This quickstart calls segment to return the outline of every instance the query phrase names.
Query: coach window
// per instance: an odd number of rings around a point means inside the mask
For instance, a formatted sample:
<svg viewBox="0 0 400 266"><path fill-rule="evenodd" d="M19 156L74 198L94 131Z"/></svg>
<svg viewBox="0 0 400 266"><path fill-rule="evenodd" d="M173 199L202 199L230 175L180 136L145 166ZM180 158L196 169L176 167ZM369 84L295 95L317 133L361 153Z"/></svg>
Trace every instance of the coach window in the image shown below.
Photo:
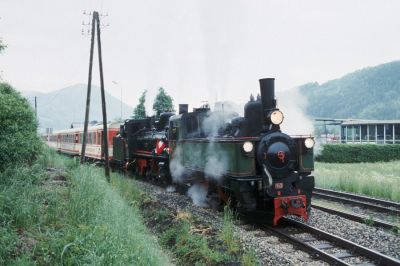
<svg viewBox="0 0 400 266"><path fill-rule="evenodd" d="M99 131L97 134L97 144L100 145L101 145L101 134Z"/></svg>
<svg viewBox="0 0 400 266"><path fill-rule="evenodd" d="M396 144L400 144L400 124L395 124L394 126L394 130L395 142Z"/></svg>

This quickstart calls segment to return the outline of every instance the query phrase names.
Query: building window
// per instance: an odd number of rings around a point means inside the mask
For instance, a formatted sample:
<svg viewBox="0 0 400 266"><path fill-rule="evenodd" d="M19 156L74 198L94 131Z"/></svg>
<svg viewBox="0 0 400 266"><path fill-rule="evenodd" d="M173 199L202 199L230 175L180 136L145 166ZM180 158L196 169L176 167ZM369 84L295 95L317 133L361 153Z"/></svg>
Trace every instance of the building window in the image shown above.
<svg viewBox="0 0 400 266"><path fill-rule="evenodd" d="M370 142L375 143L376 139L376 126L375 124L373 125L368 125L369 143Z"/></svg>
<svg viewBox="0 0 400 266"><path fill-rule="evenodd" d="M354 128L354 142L360 142L360 127L359 125L355 125Z"/></svg>
<svg viewBox="0 0 400 266"><path fill-rule="evenodd" d="M393 144L393 124L387 124L383 125L385 126L385 143L389 144Z"/></svg>
<svg viewBox="0 0 400 266"><path fill-rule="evenodd" d="M379 144L383 144L384 142L384 125L382 124L378 124L377 127L377 143Z"/></svg>
<svg viewBox="0 0 400 266"><path fill-rule="evenodd" d="M342 143L346 143L346 128L345 126L341 126L341 141Z"/></svg>
<svg viewBox="0 0 400 266"><path fill-rule="evenodd" d="M367 125L361 125L361 141L364 142L368 142L368 130Z"/></svg>
<svg viewBox="0 0 400 266"><path fill-rule="evenodd" d="M353 127L351 126L347 126L347 142L353 142Z"/></svg>
<svg viewBox="0 0 400 266"><path fill-rule="evenodd" d="M396 124L395 123L394 128L395 142L396 144L400 144L400 124Z"/></svg>

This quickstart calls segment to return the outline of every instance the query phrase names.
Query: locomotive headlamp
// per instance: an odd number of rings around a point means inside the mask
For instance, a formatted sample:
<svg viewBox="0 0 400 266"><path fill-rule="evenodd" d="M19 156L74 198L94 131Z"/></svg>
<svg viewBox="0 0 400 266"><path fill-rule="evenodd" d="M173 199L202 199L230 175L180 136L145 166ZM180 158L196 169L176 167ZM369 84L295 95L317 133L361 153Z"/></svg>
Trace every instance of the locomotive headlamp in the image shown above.
<svg viewBox="0 0 400 266"><path fill-rule="evenodd" d="M284 116L282 112L278 110L274 110L274 111L270 113L270 119L271 123L275 125L279 125L283 122Z"/></svg>
<svg viewBox="0 0 400 266"><path fill-rule="evenodd" d="M313 147L315 143L315 141L311 138L306 138L304 142L306 148L310 149L313 148Z"/></svg>
<svg viewBox="0 0 400 266"><path fill-rule="evenodd" d="M248 141L246 141L245 143L244 141L243 148L243 149L246 153L250 153L253 149L253 143L252 143Z"/></svg>

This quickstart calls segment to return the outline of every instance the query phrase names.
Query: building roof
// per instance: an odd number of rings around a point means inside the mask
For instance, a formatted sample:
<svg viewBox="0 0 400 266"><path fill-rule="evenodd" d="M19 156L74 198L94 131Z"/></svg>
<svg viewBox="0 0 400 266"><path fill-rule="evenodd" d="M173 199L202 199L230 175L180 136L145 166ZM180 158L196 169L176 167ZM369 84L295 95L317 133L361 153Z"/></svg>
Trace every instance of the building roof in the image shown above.
<svg viewBox="0 0 400 266"><path fill-rule="evenodd" d="M342 126L353 125L366 125L383 124L400 124L400 120L349 120L347 121L343 121Z"/></svg>

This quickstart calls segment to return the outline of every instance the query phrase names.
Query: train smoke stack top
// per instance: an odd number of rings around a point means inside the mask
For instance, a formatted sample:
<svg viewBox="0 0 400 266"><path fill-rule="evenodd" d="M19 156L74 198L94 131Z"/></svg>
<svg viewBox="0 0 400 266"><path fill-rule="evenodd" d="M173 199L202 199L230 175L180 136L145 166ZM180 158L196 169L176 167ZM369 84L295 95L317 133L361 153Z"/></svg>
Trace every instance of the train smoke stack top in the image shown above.
<svg viewBox="0 0 400 266"><path fill-rule="evenodd" d="M266 78L264 79L259 79L260 85L261 96L262 106L265 114L265 110L270 110L276 108L275 92L274 83L274 78Z"/></svg>
<svg viewBox="0 0 400 266"><path fill-rule="evenodd" d="M188 104L179 104L179 114L189 113L188 112Z"/></svg>

